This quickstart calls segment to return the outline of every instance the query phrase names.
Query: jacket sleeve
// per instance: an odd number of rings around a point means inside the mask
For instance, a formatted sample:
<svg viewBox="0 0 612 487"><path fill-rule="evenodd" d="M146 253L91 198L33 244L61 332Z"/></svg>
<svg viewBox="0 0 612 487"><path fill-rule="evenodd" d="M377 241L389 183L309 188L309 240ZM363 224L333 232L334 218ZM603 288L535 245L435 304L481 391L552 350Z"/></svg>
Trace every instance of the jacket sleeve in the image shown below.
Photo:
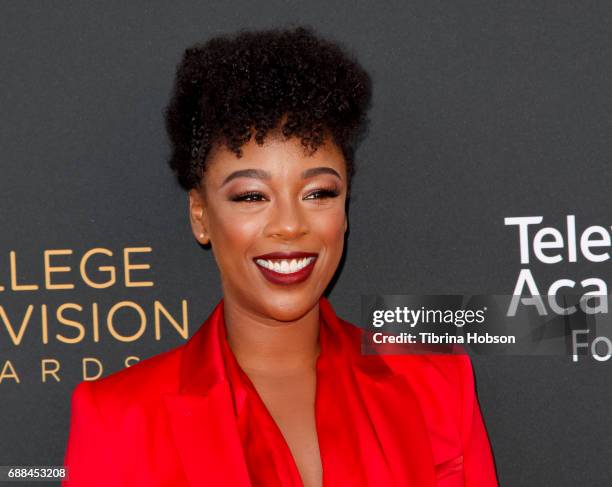
<svg viewBox="0 0 612 487"><path fill-rule="evenodd" d="M498 485L494 461L488 437L481 414L475 388L473 369L470 358L467 354L458 355L460 363L462 413L461 418L462 423L461 427L464 455L465 487L497 487Z"/></svg>
<svg viewBox="0 0 612 487"><path fill-rule="evenodd" d="M77 385L72 395L70 429L64 460L64 465L67 469L67 480L62 482L62 486L73 487L88 486L92 487L114 485L118 486L122 484L117 475L118 465L112 453L120 446L113 440L110 432L104 422L94 398L92 382L84 381Z"/></svg>

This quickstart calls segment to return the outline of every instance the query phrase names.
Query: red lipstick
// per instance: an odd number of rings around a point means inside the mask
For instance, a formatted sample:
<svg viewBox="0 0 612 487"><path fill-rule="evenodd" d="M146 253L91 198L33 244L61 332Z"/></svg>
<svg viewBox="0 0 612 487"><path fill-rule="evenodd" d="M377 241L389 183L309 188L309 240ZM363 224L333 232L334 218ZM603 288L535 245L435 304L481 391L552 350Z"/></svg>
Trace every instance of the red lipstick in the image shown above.
<svg viewBox="0 0 612 487"><path fill-rule="evenodd" d="M288 285L302 282L308 278L314 267L318 254L310 252L272 252L254 257L253 260L264 277L269 281L275 284ZM266 262L257 262L259 259Z"/></svg>

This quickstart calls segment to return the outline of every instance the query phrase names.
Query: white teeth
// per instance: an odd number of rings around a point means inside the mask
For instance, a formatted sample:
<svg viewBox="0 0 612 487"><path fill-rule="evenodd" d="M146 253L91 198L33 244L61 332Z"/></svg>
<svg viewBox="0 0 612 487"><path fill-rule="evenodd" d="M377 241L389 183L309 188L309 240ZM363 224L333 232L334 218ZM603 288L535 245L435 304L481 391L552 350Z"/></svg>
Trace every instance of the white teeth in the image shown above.
<svg viewBox="0 0 612 487"><path fill-rule="evenodd" d="M278 273L285 274L290 274L299 271L311 263L316 257L307 257L300 259L293 259L289 260L285 259L279 260L272 260L256 259L257 264Z"/></svg>

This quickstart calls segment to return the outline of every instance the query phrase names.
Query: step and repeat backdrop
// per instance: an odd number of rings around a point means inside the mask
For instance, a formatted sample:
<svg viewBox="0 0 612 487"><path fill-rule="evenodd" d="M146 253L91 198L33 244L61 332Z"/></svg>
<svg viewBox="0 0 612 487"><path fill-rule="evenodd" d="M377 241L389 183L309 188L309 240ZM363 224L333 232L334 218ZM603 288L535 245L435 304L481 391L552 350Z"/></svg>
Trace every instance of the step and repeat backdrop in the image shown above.
<svg viewBox="0 0 612 487"><path fill-rule="evenodd" d="M362 295L383 294L555 295L560 292L609 295L611 286L612 76L612 6L603 2L347 2L233 1L222 3L207 1L106 3L94 2L4 2L0 8L1 55L0 277L0 465L62 465L68 432L71 393L78 382L102 377L181 344L200 326L222 295L213 254L196 243L189 227L186 196L165 164L169 154L162 113L170 95L175 69L185 47L209 37L242 29L306 24L347 46L371 73L375 85L369 135L358 151L345 256L329 296L339 316L360 325ZM601 348L580 356L473 356L478 391L502 486L544 486L607 485L612 477L612 423L607 416L612 399L612 363L600 338Z"/></svg>

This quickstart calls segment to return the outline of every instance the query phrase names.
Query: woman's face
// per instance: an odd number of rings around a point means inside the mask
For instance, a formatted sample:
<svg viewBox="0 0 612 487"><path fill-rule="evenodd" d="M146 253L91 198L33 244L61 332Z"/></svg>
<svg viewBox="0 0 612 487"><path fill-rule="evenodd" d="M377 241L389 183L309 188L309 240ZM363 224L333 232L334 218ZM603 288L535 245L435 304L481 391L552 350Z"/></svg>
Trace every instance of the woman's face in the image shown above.
<svg viewBox="0 0 612 487"><path fill-rule="evenodd" d="M202 244L210 241L215 259L219 268L225 301L248 312L279 321L293 321L306 314L318 301L334 274L342 256L347 222L345 208L347 185L345 160L339 147L329 139L312 154L306 153L298 138L285 139L271 134L261 147L252 139L242 147L243 155L240 159L226 147L219 147L210 155L201 189L190 190L190 217L194 235Z"/></svg>

